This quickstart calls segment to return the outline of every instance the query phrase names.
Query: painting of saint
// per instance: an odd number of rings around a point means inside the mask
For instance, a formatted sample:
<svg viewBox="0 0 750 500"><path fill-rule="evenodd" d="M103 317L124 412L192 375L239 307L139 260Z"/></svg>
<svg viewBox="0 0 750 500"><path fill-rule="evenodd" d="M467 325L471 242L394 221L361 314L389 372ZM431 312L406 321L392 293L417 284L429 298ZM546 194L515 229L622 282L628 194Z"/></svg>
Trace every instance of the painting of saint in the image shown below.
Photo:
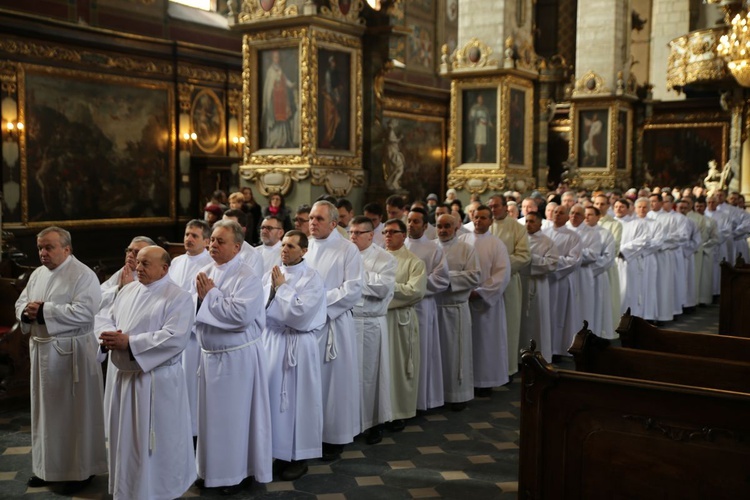
<svg viewBox="0 0 750 500"><path fill-rule="evenodd" d="M477 90L466 90L463 94L463 112L462 163L497 163L497 133L496 129L497 115L497 89L479 89Z"/></svg>
<svg viewBox="0 0 750 500"><path fill-rule="evenodd" d="M203 89L198 92L193 101L191 108L192 131L196 134L196 145L202 152L209 153L213 153L220 149L223 144L224 134L224 119L223 106L218 96L214 91L207 89Z"/></svg>
<svg viewBox="0 0 750 500"><path fill-rule="evenodd" d="M350 150L350 72L351 62L349 53L320 49L318 57L319 68L318 75L318 149Z"/></svg>
<svg viewBox="0 0 750 500"><path fill-rule="evenodd" d="M525 165L525 134L526 120L525 91L520 89L510 88L510 94L509 117L509 129L508 133L509 147L509 164Z"/></svg>
<svg viewBox="0 0 750 500"><path fill-rule="evenodd" d="M618 148L617 169L626 169L628 164L628 146L627 142L628 130L628 112L620 110L618 114Z"/></svg>
<svg viewBox="0 0 750 500"><path fill-rule="evenodd" d="M579 115L579 149L580 167L591 167L606 168L608 163L607 159L608 155L608 146L607 142L608 132L608 120L607 116L608 110L602 109L600 110L591 110L581 111Z"/></svg>
<svg viewBox="0 0 750 500"><path fill-rule="evenodd" d="M262 108L259 130L260 136L260 147L266 149L278 149L299 147L300 142L299 119L299 84L298 77L299 67L298 52L297 48L266 50L260 53L260 70L259 80L262 84L261 104Z"/></svg>

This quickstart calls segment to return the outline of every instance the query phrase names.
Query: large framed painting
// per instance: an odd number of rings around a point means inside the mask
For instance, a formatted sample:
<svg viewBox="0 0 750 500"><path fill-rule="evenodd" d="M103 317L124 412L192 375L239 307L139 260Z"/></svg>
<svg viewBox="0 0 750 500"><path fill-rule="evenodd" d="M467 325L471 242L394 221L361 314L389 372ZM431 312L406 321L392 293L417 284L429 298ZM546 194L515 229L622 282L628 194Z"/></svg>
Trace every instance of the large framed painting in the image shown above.
<svg viewBox="0 0 750 500"><path fill-rule="evenodd" d="M468 88L463 90L461 94L461 128L460 153L461 163L484 164L497 164L498 158L498 118L499 114L498 105L498 90L496 86L491 88Z"/></svg>
<svg viewBox="0 0 750 500"><path fill-rule="evenodd" d="M257 129L260 138L258 142L260 149L291 149L300 147L300 120L301 110L300 106L299 57L298 46L290 48L277 48L259 51L259 61L258 82L259 121Z"/></svg>
<svg viewBox="0 0 750 500"><path fill-rule="evenodd" d="M727 161L729 130L729 122L699 122L695 123L650 124L644 126L643 137L643 177L651 186L686 186L701 185L708 169L708 161L715 160L721 165L725 165Z"/></svg>
<svg viewBox="0 0 750 500"><path fill-rule="evenodd" d="M172 86L168 83L30 65L25 67L19 91L26 125L25 143L22 167L25 173L23 222L31 226L58 224L166 223L175 217L175 193L174 99Z"/></svg>
<svg viewBox="0 0 750 500"><path fill-rule="evenodd" d="M197 139L193 140L194 152L206 154L223 154L226 147L226 124L223 100L224 93L205 88L196 91L192 101L190 113L191 119L191 128Z"/></svg>
<svg viewBox="0 0 750 500"><path fill-rule="evenodd" d="M444 192L445 154L445 122L443 118L391 111L384 111L384 149L383 153L387 188L394 192L408 192L409 199L424 200L431 192L439 195Z"/></svg>
<svg viewBox="0 0 750 500"><path fill-rule="evenodd" d="M580 109L577 114L577 127L576 156L579 168L597 168L606 169L609 165L609 108L600 108L596 109Z"/></svg>
<svg viewBox="0 0 750 500"><path fill-rule="evenodd" d="M533 87L529 81L513 78L509 78L503 92L504 100L504 125L503 130L507 130L507 133L502 135L502 141L508 141L501 145L501 149L504 153L503 162L507 161L508 167L530 169L532 168L533 122Z"/></svg>
<svg viewBox="0 0 750 500"><path fill-rule="evenodd" d="M619 109L617 112L617 170L626 170L631 166L632 138L632 127L630 123L630 118L632 114L631 110Z"/></svg>
<svg viewBox="0 0 750 500"><path fill-rule="evenodd" d="M352 53L348 52L321 48L318 53L318 90L317 109L318 125L317 148L323 150L338 150L349 151L352 147L352 113L353 107L351 99L352 91Z"/></svg>

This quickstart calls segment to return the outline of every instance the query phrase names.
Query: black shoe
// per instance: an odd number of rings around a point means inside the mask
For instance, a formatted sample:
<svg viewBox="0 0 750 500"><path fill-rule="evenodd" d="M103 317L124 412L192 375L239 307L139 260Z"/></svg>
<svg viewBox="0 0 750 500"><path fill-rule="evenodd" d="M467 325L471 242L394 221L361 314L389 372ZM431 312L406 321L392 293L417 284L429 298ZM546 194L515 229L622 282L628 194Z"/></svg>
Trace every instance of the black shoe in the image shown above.
<svg viewBox="0 0 750 500"><path fill-rule="evenodd" d="M324 461L332 461L338 459L343 450L343 445L334 444L326 443L322 443L322 455L321 459Z"/></svg>
<svg viewBox="0 0 750 500"><path fill-rule="evenodd" d="M43 487L48 485L52 483L47 481L46 481L34 475L33 475L27 480L27 484L29 487L36 488Z"/></svg>
<svg viewBox="0 0 750 500"><path fill-rule="evenodd" d="M366 443L369 445L374 445L382 442L383 436L383 425L376 425L370 429L367 433L366 438Z"/></svg>
<svg viewBox="0 0 750 500"><path fill-rule="evenodd" d="M291 462L283 460L277 459L273 461L272 469L272 473L275 475L279 475L289 466Z"/></svg>
<svg viewBox="0 0 750 500"><path fill-rule="evenodd" d="M218 490L220 495L225 496L229 496L237 494L241 489L241 483L238 484L229 486L220 487Z"/></svg>
<svg viewBox="0 0 750 500"><path fill-rule="evenodd" d="M65 482L61 490L62 495L72 495L76 493L90 484L94 477L93 475L88 478L84 480L80 481L69 481Z"/></svg>
<svg viewBox="0 0 750 500"><path fill-rule="evenodd" d="M194 485L199 489L205 489L205 480L202 478L199 477L195 480Z"/></svg>
<svg viewBox="0 0 750 500"><path fill-rule="evenodd" d="M451 403L451 411L458 412L462 411L467 407L467 403L465 402L462 402L458 403Z"/></svg>
<svg viewBox="0 0 750 500"><path fill-rule="evenodd" d="M404 430L406 425L405 426L405 421L402 419L398 419L387 423L386 424L387 429L392 432L400 432Z"/></svg>
<svg viewBox="0 0 750 500"><path fill-rule="evenodd" d="M298 461L294 461L290 462L288 466L284 469L280 476L282 480L287 481L291 481L295 480L299 478L308 472L308 467L305 460Z"/></svg>

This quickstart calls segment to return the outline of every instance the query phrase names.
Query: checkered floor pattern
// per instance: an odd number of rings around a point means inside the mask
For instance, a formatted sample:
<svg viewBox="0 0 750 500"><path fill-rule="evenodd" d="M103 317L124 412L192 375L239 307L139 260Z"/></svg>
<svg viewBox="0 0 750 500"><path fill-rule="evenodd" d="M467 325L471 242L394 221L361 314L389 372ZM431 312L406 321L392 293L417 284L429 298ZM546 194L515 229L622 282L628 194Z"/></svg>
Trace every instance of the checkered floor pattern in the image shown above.
<svg viewBox="0 0 750 500"><path fill-rule="evenodd" d="M368 446L362 436L346 447L340 459L332 462L310 461L309 473L294 482L276 481L263 485L248 481L234 498L277 499L361 500L376 499L394 500L415 498L490 499L517 498L518 440L520 412L520 376L511 384L495 389L490 398L476 398L461 412L453 412L447 407L433 410L408 421L405 430L399 433L387 433L380 444ZM0 411L0 499L34 499L61 498L52 488L28 488L25 481L31 474L30 424L28 409L17 411ZM667 324L665 328L715 334L718 329L718 306L708 306ZM96 499L107 498L107 476L99 476L74 498ZM218 496L218 492L192 487L182 498ZM565 359L561 365L571 369L571 362Z"/></svg>

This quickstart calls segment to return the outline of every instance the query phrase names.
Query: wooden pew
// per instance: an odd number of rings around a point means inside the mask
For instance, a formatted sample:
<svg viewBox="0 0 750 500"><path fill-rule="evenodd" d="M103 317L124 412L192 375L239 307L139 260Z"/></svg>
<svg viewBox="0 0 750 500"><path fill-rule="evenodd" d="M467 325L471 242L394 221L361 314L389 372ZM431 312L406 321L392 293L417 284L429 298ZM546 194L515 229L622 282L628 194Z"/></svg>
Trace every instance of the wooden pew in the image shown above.
<svg viewBox="0 0 750 500"><path fill-rule="evenodd" d="M7 408L23 405L28 405L29 399L30 367L28 337L24 336L16 322L15 313L15 303L19 296L22 289L16 279L0 278L0 407Z"/></svg>
<svg viewBox="0 0 750 500"><path fill-rule="evenodd" d="M625 348L611 347L609 341L599 338L590 331L585 323L584 329L577 333L569 351L574 357L577 371L652 381L656 381L689 386L708 387L721 390L743 392L750 394L750 361L739 361L693 355L667 353Z"/></svg>
<svg viewBox="0 0 750 500"><path fill-rule="evenodd" d="M721 278L719 324L719 334L750 338L750 268L740 255L734 267L726 262L721 262Z"/></svg>
<svg viewBox="0 0 750 500"><path fill-rule="evenodd" d="M172 259L178 256L186 253L183 242L169 242L165 237L160 237L156 239L161 247L162 246L169 254Z"/></svg>
<svg viewBox="0 0 750 500"><path fill-rule="evenodd" d="M750 498L750 394L616 376L557 369L547 363L533 347L522 354L521 424L518 498L525 499L726 499Z"/></svg>
<svg viewBox="0 0 750 500"><path fill-rule="evenodd" d="M742 337L723 336L662 329L652 325L642 318L630 315L628 310L622 317L619 325L616 330L620 337L622 347L634 349L653 351L676 354L718 358L750 363L750 339Z"/></svg>

